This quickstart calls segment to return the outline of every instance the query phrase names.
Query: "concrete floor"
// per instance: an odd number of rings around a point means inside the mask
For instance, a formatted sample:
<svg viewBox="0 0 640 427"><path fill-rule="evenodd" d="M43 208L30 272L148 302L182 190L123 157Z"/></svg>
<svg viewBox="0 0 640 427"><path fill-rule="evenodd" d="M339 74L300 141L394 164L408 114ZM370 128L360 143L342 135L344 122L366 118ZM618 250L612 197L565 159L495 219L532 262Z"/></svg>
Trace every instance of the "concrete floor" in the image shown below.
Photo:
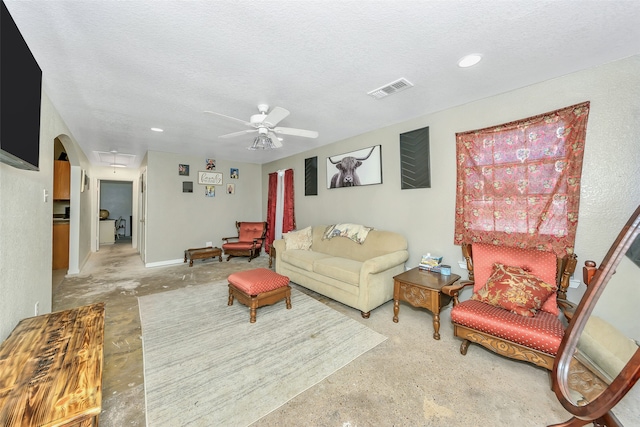
<svg viewBox="0 0 640 427"><path fill-rule="evenodd" d="M466 357L459 354L459 339L453 337L448 308L442 312L441 341L433 340L432 316L427 312L402 303L398 323L393 323L393 303L389 302L372 311L370 319L362 319L358 311L292 284L298 289L388 337L386 341L253 424L257 426L308 425L348 427L363 426L448 426L499 425L540 426L565 421L569 416L550 389L548 372L528 364L503 358L478 346L471 346ZM268 266L268 257L262 256L248 263L246 258L233 258L230 262L214 260L196 261L191 268L186 264L147 269L129 243L101 247L99 252L92 254L80 275L67 278L54 271L53 309L60 310L100 301L106 302L105 335L101 426L145 426L144 382L140 324L137 297L184 287L215 282L243 269Z"/></svg>

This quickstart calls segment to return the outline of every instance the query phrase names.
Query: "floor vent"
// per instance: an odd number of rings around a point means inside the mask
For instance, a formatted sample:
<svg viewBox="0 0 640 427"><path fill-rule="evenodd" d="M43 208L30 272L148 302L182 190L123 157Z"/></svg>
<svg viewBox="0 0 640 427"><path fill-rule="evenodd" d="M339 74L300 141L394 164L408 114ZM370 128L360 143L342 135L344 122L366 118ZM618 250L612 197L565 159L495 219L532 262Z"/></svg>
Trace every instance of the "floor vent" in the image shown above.
<svg viewBox="0 0 640 427"><path fill-rule="evenodd" d="M367 93L371 96L376 99L380 99L399 92L414 86L414 85L404 78L401 78L384 86Z"/></svg>

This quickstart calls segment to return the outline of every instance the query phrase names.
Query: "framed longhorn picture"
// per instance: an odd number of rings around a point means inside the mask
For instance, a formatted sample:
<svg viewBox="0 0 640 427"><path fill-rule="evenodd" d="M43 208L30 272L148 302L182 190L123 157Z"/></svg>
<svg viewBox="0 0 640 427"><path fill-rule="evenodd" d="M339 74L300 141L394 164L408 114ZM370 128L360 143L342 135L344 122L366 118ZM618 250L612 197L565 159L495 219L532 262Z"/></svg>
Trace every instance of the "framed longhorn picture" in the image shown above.
<svg viewBox="0 0 640 427"><path fill-rule="evenodd" d="M381 144L374 146L338 155L327 157L326 169L327 185L327 189L382 184Z"/></svg>

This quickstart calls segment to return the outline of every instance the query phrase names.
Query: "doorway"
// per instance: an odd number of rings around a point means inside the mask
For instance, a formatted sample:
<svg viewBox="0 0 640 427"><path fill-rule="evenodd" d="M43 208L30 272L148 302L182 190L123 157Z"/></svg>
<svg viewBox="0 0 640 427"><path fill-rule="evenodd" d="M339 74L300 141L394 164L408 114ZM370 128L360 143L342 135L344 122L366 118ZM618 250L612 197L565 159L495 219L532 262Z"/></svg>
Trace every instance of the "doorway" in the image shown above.
<svg viewBox="0 0 640 427"><path fill-rule="evenodd" d="M98 248L104 245L119 244L132 245L132 234L133 230L132 226L133 216L133 182L127 181L99 180L99 202L98 206L100 219L98 229Z"/></svg>

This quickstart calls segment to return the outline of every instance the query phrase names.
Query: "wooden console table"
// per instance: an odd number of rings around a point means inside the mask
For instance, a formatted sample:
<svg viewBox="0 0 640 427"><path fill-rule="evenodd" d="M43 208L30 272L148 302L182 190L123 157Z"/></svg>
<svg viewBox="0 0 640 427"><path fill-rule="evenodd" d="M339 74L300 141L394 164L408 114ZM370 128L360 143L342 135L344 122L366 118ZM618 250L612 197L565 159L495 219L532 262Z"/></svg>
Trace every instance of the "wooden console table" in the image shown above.
<svg viewBox="0 0 640 427"><path fill-rule="evenodd" d="M77 308L24 319L20 322L0 347L0 425L25 427L46 426L84 427L97 426L101 410L104 327L104 302Z"/></svg>
<svg viewBox="0 0 640 427"><path fill-rule="evenodd" d="M440 327L440 310L452 301L450 297L442 293L442 287L452 284L461 278L457 274L445 275L420 269L416 267L394 277L394 312L393 321L398 323L399 301L405 301L416 307L425 308L433 313L433 323L434 331L433 338L439 341L440 337L439 331Z"/></svg>

